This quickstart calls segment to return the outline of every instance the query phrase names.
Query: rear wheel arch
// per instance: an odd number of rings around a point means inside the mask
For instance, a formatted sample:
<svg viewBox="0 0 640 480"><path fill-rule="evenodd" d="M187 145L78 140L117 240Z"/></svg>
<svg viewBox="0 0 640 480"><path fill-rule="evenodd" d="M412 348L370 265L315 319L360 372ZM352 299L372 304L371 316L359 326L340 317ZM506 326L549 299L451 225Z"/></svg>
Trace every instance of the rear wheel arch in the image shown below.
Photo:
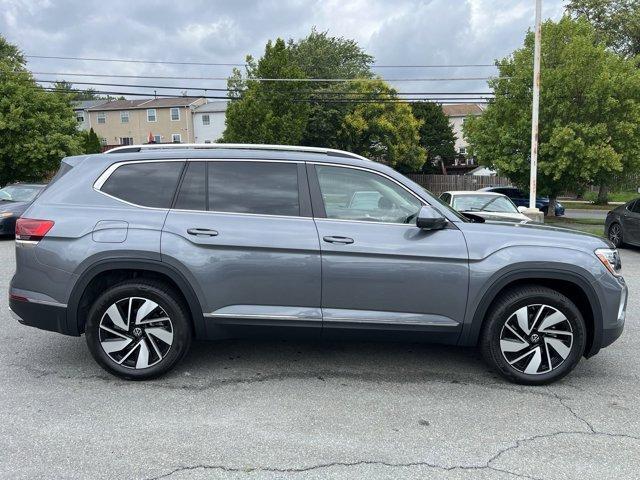
<svg viewBox="0 0 640 480"><path fill-rule="evenodd" d="M129 279L144 278L162 282L173 288L182 298L189 312L196 337L202 338L206 336L202 307L192 287L185 277L176 269L162 262L150 260L104 259L86 269L80 276L74 287L69 299L67 311L67 320L68 326L79 334L83 332L87 314L91 306L91 301L98 297L104 287L113 285Z"/></svg>
<svg viewBox="0 0 640 480"><path fill-rule="evenodd" d="M511 289L526 285L540 285L556 290L568 297L580 311L584 319L587 329L587 342L585 352L586 357L593 356L599 351L602 339L602 309L596 293L588 281L578 273L560 270L545 270L533 271L529 269L515 272L511 272L499 278L485 291L480 302L474 311L471 324L461 339L461 343L465 345L477 345L484 323L491 308L503 294Z"/></svg>

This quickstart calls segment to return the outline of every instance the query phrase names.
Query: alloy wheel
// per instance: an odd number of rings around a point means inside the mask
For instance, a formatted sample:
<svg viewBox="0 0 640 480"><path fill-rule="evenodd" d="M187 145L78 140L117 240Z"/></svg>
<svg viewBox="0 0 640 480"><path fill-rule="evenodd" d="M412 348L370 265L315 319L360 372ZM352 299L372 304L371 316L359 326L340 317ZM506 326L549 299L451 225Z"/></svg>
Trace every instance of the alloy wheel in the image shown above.
<svg viewBox="0 0 640 480"><path fill-rule="evenodd" d="M168 353L173 342L174 332L171 320L164 309L157 303L149 299L141 297L128 297L117 301L108 307L100 320L99 329L99 341L103 350L114 362L125 367L135 369L142 369L150 367L160 362Z"/></svg>
<svg viewBox="0 0 640 480"><path fill-rule="evenodd" d="M507 319L500 333L500 348L504 358L512 368L522 373L534 375L545 374L559 367L570 354L573 344L573 330L569 321L563 313L551 306L542 304L523 306L517 310Z"/></svg>
<svg viewBox="0 0 640 480"><path fill-rule="evenodd" d="M609 239L614 245L619 246L621 239L621 237L622 233L620 225L616 223L612 225L609 229L609 236L608 234Z"/></svg>

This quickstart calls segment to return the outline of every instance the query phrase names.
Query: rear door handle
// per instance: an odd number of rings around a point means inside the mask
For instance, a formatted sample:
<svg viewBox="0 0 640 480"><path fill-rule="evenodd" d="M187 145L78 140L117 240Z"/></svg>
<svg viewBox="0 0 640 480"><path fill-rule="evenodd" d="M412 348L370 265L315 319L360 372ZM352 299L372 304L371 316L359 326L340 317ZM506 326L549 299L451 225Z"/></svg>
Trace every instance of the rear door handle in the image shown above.
<svg viewBox="0 0 640 480"><path fill-rule="evenodd" d="M339 244L351 244L355 242L352 238L341 236L327 236L323 237L324 242Z"/></svg>
<svg viewBox="0 0 640 480"><path fill-rule="evenodd" d="M218 235L218 231L210 229L202 228L191 228L187 230L187 234L198 236L210 236L210 237Z"/></svg>

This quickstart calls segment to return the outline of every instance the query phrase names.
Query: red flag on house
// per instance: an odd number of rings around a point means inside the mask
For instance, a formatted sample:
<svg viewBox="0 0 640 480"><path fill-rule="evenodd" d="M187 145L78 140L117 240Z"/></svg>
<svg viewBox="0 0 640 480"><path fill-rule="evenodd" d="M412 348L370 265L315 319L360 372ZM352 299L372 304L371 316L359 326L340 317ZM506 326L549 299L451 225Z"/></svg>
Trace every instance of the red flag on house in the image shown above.
<svg viewBox="0 0 640 480"><path fill-rule="evenodd" d="M148 143L155 143L155 138L150 130L148 137Z"/></svg>

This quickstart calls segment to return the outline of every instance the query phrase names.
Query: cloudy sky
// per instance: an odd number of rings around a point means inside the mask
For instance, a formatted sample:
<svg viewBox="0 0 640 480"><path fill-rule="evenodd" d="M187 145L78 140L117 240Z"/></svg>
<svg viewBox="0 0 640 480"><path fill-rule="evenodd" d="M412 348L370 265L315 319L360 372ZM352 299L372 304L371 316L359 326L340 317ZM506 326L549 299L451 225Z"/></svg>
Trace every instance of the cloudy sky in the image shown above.
<svg viewBox="0 0 640 480"><path fill-rule="evenodd" d="M260 1L230 0L0 0L0 33L29 55L62 56L220 63L242 63L246 54L261 55L266 40L280 37L296 39L307 35L313 26L332 34L356 39L365 50L374 56L378 65L414 65L489 64L521 45L524 34L534 23L534 0L528 0L277 0ZM38 59L29 58L29 68L35 72L211 77L227 77L231 66L189 66ZM470 68L376 69L377 73L388 79L471 77L487 77L496 71L491 67ZM488 90L482 81L394 82L400 91L477 92ZM152 80L92 77L65 77L77 81L217 88L226 86L222 80ZM563 11L563 0L543 0L543 18L559 18ZM61 76L38 74L36 78L53 79ZM134 91L129 88L110 87L115 91Z"/></svg>

